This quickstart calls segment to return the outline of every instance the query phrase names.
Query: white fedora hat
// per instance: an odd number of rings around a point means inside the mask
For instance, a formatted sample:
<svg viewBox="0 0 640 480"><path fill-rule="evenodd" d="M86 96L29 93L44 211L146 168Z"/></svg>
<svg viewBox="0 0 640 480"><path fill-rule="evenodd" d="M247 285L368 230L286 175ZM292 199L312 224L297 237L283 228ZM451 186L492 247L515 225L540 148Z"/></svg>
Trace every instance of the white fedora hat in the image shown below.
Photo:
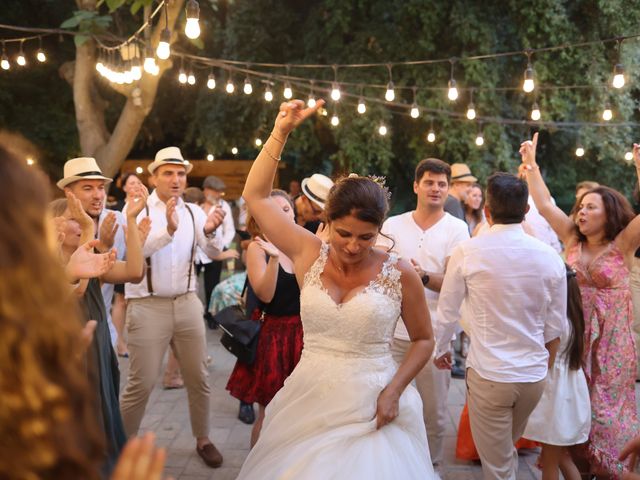
<svg viewBox="0 0 640 480"><path fill-rule="evenodd" d="M81 180L104 180L106 184L112 182L112 179L105 177L102 173L95 159L91 157L78 157L80 158L69 159L64 165L64 177L56 183L60 189L63 189L71 183Z"/></svg>
<svg viewBox="0 0 640 480"><path fill-rule="evenodd" d="M303 179L301 183L301 188L304 195L317 205L323 209L325 208L325 204L330 190L333 187L334 183L329 177L321 174L313 174L311 177Z"/></svg>
<svg viewBox="0 0 640 480"><path fill-rule="evenodd" d="M157 152L155 156L155 160L148 166L148 170L152 175L159 166L170 164L184 166L188 174L194 166L184 159L180 150L178 147L171 146L162 149Z"/></svg>

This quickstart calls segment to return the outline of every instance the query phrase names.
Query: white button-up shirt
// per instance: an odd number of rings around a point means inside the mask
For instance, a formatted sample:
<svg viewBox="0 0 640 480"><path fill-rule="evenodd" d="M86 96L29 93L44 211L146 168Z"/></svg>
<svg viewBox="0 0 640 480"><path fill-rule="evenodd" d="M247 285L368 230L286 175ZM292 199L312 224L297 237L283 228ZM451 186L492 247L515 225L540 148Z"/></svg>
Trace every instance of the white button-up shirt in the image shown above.
<svg viewBox="0 0 640 480"><path fill-rule="evenodd" d="M166 210L166 204L158 198L156 190L146 199L152 224L151 230L143 248L144 257L150 257L152 286L155 296L164 297L172 297L196 290L197 284L194 269L190 265L194 240L194 222L195 228L196 243L208 256L217 256L221 251L220 239L216 236L212 238L207 238L203 230L207 217L203 210L198 206L192 203L188 204L193 214L193 221L182 199L178 199L176 210L178 217L178 228L171 237L167 231ZM125 287L125 298L141 298L150 296L147 286L147 271L144 279L138 284L127 283ZM143 210L138 217L138 221L148 214ZM189 285L189 274L191 270L191 277Z"/></svg>
<svg viewBox="0 0 640 480"><path fill-rule="evenodd" d="M413 211L388 218L383 225L381 232L394 240L393 250L400 257L408 261L415 260L424 271L436 273L444 273L446 261L455 247L461 242L469 238L468 228L465 222L445 212L444 216L427 230L423 230L415 221L413 217ZM432 324L435 322L439 296L438 292L425 288L424 291L428 306ZM394 337L399 339L408 341L410 338L403 321L399 321L396 326ZM377 241L378 245L388 248L392 247L392 241L380 234Z"/></svg>
<svg viewBox="0 0 640 480"><path fill-rule="evenodd" d="M548 354L545 344L559 337L568 326L566 318L567 301L566 271L562 260L552 248L524 232L520 224L510 225L496 224L485 234L461 243L451 254L440 295L437 320L435 324L436 354L438 358L449 351L449 343L455 331L463 299L465 303L465 316L471 327L471 344L466 365L474 369L483 378L502 383L535 382L545 378L547 371Z"/></svg>
<svg viewBox="0 0 640 480"><path fill-rule="evenodd" d="M235 237L236 234L235 225L231 208L227 202L221 199L220 204L221 208L224 212L225 216L221 225L216 231L216 236L220 236L219 243L224 248L228 248ZM204 251L198 246L196 254L196 263L205 264L211 263L212 259L204 253ZM208 215L211 210L209 210L204 212Z"/></svg>

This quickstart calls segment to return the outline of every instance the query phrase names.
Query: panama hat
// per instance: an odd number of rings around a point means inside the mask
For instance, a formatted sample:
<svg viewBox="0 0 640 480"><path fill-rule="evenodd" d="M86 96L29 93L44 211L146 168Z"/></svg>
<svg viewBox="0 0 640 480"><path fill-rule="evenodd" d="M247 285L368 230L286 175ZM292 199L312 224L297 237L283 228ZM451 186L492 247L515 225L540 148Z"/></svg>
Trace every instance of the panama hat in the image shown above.
<svg viewBox="0 0 640 480"><path fill-rule="evenodd" d="M60 189L63 189L71 183L81 180L103 180L106 184L111 182L113 180L104 176L95 159L91 157L80 157L68 160L64 165L64 177L56 183Z"/></svg>
<svg viewBox="0 0 640 480"><path fill-rule="evenodd" d="M323 209L325 208L325 203L331 188L333 187L334 183L330 178L324 175L315 173L310 177L302 179L301 186L302 191L307 198Z"/></svg>
<svg viewBox="0 0 640 480"><path fill-rule="evenodd" d="M148 170L152 175L159 166L170 164L184 166L187 174L193 169L193 165L186 161L183 157L179 148L172 146L161 149L155 154L155 160L148 166Z"/></svg>
<svg viewBox="0 0 640 480"><path fill-rule="evenodd" d="M477 178L472 175L470 169L466 164L460 163L455 163L451 165L451 182L470 182L474 183L478 181Z"/></svg>

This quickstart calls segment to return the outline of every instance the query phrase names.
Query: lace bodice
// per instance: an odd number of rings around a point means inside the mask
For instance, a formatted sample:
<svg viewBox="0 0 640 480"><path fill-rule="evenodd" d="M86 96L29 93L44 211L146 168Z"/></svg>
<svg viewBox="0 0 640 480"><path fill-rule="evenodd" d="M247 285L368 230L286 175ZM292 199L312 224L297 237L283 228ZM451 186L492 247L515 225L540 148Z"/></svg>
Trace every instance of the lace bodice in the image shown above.
<svg viewBox="0 0 640 480"><path fill-rule="evenodd" d="M333 300L323 285L320 277L327 261L329 248L328 244L322 244L320 255L306 274L301 292L301 315L304 331L304 349L309 352L332 353L349 357L376 357L388 355L394 329L401 312L401 290L400 277L401 273L396 266L397 257L393 254L385 261L379 274L368 286L346 302L338 304Z"/></svg>

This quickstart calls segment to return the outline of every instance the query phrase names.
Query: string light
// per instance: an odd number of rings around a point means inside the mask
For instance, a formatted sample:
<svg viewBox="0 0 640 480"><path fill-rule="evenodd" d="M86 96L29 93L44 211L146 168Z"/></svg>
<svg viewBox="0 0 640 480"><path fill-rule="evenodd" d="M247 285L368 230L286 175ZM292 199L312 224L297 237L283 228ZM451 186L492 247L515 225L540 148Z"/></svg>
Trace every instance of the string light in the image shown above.
<svg viewBox="0 0 640 480"><path fill-rule="evenodd" d="M137 174L142 174L144 170L143 169L141 166L137 166L135 170Z"/></svg>
<svg viewBox="0 0 640 480"><path fill-rule="evenodd" d="M199 3L195 0L189 0L186 7L186 16L185 35L191 39L195 39L199 37L201 32L199 24Z"/></svg>
<svg viewBox="0 0 640 480"><path fill-rule="evenodd" d="M165 19L165 28L162 30L156 52L157 58L164 60L168 59L171 53L170 46L171 37L171 33L168 27L168 9L167 2L164 3Z"/></svg>
<svg viewBox="0 0 640 480"><path fill-rule="evenodd" d="M273 94L271 90L270 85L267 84L266 88L265 89L264 97L265 101L270 102L273 100Z"/></svg>
<svg viewBox="0 0 640 480"><path fill-rule="evenodd" d="M453 58L450 62L451 68L451 72L450 79L448 83L448 92L447 96L450 101L455 101L458 97L458 92L456 80L454 78L454 67L455 61Z"/></svg>
<svg viewBox="0 0 640 480"><path fill-rule="evenodd" d="M253 90L251 82L248 76L248 74L245 78L244 82L243 91L246 95L248 95L252 94Z"/></svg>
<svg viewBox="0 0 640 480"><path fill-rule="evenodd" d="M336 111L335 108L332 116L330 120L330 122L333 127L337 127L339 125L340 121Z"/></svg>
<svg viewBox="0 0 640 480"><path fill-rule="evenodd" d="M207 88L211 90L215 89L216 85L216 82L215 77L212 70L210 72L207 79Z"/></svg>
<svg viewBox="0 0 640 480"><path fill-rule="evenodd" d="M388 133L387 127L383 124L381 124L378 129L378 131L379 135L384 136Z"/></svg>
<svg viewBox="0 0 640 480"><path fill-rule="evenodd" d="M214 156L213 154L209 154L206 156L206 160L210 162L214 161Z"/></svg>
<svg viewBox="0 0 640 480"><path fill-rule="evenodd" d="M527 51L527 66L525 70L524 76L523 89L524 92L528 93L532 92L535 88L534 77L534 71L531 62L531 51Z"/></svg>
<svg viewBox="0 0 640 480"><path fill-rule="evenodd" d="M143 65L144 71L151 75L157 75L156 70L157 66L155 61L155 57L151 54L151 49L145 47L145 57Z"/></svg>
<svg viewBox="0 0 640 480"><path fill-rule="evenodd" d="M188 84L193 86L196 82L196 78L192 70L190 68L190 70L187 77L187 82Z"/></svg>
<svg viewBox="0 0 640 480"><path fill-rule="evenodd" d="M286 81L283 92L283 97L288 100L289 98L290 100L293 96L292 88L290 83Z"/></svg>
<svg viewBox="0 0 640 480"><path fill-rule="evenodd" d="M29 157L26 160L27 165L29 166L33 166L35 164L35 160L33 158Z"/></svg>
<svg viewBox="0 0 640 480"><path fill-rule="evenodd" d="M602 119L605 121L610 121L613 117L613 113L609 104L605 104L605 107L602 114Z"/></svg>
<svg viewBox="0 0 640 480"><path fill-rule="evenodd" d="M466 117L470 120L474 120L476 117L476 112L475 107L473 101L473 90L471 90L470 93L470 103L469 103L467 108Z"/></svg>
<svg viewBox="0 0 640 480"><path fill-rule="evenodd" d="M316 105L316 100L314 95L312 94L314 93L310 93L310 94L307 101L307 106L310 108L314 108Z"/></svg>
<svg viewBox="0 0 640 480"><path fill-rule="evenodd" d="M357 108L357 112L360 114L364 114L366 111L367 110L363 97L361 96L358 101Z"/></svg>
<svg viewBox="0 0 640 480"><path fill-rule="evenodd" d="M0 61L0 67L4 70L9 70L10 68L10 64L7 54L6 56L5 43L3 40L2 45L2 55Z"/></svg>
<svg viewBox="0 0 640 480"><path fill-rule="evenodd" d="M621 62L620 54L622 42L621 40L617 42L617 62L614 68L614 73L612 81L612 86L617 89L623 88L625 84L624 67Z"/></svg>
<svg viewBox="0 0 640 480"><path fill-rule="evenodd" d="M231 150L231 151L233 155L237 155L238 153L238 149L237 147L233 147Z"/></svg>
<svg viewBox="0 0 640 480"><path fill-rule="evenodd" d="M436 136L433 125L433 120L431 120L431 124L430 129L428 133L426 138L429 143L434 143L436 139Z"/></svg>
<svg viewBox="0 0 640 480"><path fill-rule="evenodd" d="M481 147L485 144L483 132L481 127L480 127L476 136L475 141L476 146Z"/></svg>
<svg viewBox="0 0 640 480"><path fill-rule="evenodd" d="M263 143L261 139L260 138L256 138L255 141L255 145L258 147L262 146Z"/></svg>
<svg viewBox="0 0 640 480"><path fill-rule="evenodd" d="M585 150L579 143L575 151L575 155L578 157L583 157L585 153Z"/></svg>
<svg viewBox="0 0 640 480"><path fill-rule="evenodd" d="M42 37L38 37L39 43L39 47L36 54L36 59L41 63L42 63L46 61L46 57L45 53L42 48Z"/></svg>
<svg viewBox="0 0 640 480"><path fill-rule="evenodd" d="M627 152L626 152L624 157L626 161L631 162L633 159L633 153L629 151Z"/></svg>
<svg viewBox="0 0 640 480"><path fill-rule="evenodd" d="M413 102L411 106L410 112L410 116L415 119L419 117L420 113L416 100L416 88L414 85L413 90Z"/></svg>
<svg viewBox="0 0 640 480"><path fill-rule="evenodd" d="M394 84L392 80L392 75L391 66L389 63L387 66L389 74L389 82L388 82L385 94L385 100L389 102L390 102L394 101L395 97Z"/></svg>
<svg viewBox="0 0 640 480"><path fill-rule="evenodd" d="M228 78L227 82L225 86L225 91L229 94L233 94L235 90L235 86L232 80L232 77L230 69L228 73Z"/></svg>
<svg viewBox="0 0 640 480"><path fill-rule="evenodd" d="M180 67L178 79L179 83L184 84L188 83L187 82L187 77L186 73L184 69L183 62L183 57L181 57L181 65Z"/></svg>
<svg viewBox="0 0 640 480"><path fill-rule="evenodd" d="M530 116L531 120L535 121L539 121L541 117L541 113L538 105L536 101L534 103L531 110Z"/></svg>
<svg viewBox="0 0 640 480"><path fill-rule="evenodd" d="M23 44L24 40L23 39L20 43L20 50L18 55L16 59L16 63L20 66L25 66L27 62L23 51Z"/></svg>
<svg viewBox="0 0 640 480"><path fill-rule="evenodd" d="M334 80L332 84L332 87L330 95L331 99L336 102L340 100L341 96L341 94L339 86L337 79L337 66L333 65L334 76Z"/></svg>

